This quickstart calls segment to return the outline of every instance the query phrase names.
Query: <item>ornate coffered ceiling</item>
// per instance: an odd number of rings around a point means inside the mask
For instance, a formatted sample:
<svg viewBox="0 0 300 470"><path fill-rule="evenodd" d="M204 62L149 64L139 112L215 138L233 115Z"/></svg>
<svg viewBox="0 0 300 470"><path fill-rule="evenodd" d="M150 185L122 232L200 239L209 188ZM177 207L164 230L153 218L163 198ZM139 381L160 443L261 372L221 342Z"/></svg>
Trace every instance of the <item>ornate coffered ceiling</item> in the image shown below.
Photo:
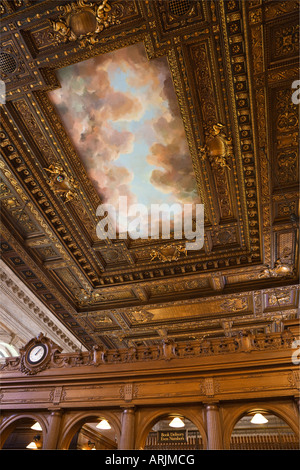
<svg viewBox="0 0 300 470"><path fill-rule="evenodd" d="M3 0L1 4L1 69L6 88L6 101L2 106L0 163L2 178L0 193L2 212L1 236L2 259L64 326L88 349L97 344L110 348L155 344L168 336L177 341L231 335L242 329L260 330L274 327L278 314L288 325L298 320L298 223L299 219L298 164L298 105L292 102L293 83L299 76L299 1L182 1L175 0L137 1L49 1ZM170 76L169 89L175 96L188 150L184 167L191 165L198 195L205 209L205 233L203 249L184 253L178 250L185 240L136 240L130 239L100 240L97 235L97 207L104 201L86 163L90 155L82 156L73 127L53 97L57 91L64 95L66 87L60 72L70 66L75 80L76 64L93 63L119 51L127 53L130 47L138 47L155 69L158 60ZM58 175L64 176L63 185L54 178Z"/></svg>

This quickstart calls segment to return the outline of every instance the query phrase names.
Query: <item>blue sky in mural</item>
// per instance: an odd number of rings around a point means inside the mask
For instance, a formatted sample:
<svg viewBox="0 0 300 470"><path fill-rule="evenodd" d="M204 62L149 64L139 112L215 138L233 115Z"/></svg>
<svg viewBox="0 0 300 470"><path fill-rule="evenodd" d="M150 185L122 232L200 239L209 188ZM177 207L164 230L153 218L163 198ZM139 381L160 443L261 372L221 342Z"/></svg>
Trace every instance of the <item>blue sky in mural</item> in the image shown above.
<svg viewBox="0 0 300 470"><path fill-rule="evenodd" d="M118 120L118 121L110 121L110 125L119 132L126 130L135 135L135 140L131 153L121 154L114 164L120 167L125 167L132 172L133 176L131 184L131 190L137 197L138 202L149 206L154 202L165 202L169 201L168 195L162 193L151 184L150 180L153 167L147 161L147 157L151 143L151 139L143 132L146 123L151 121L159 116L161 109L157 107L155 102L151 102L145 109L143 115L137 119L133 119L129 121ZM134 95L142 96L150 91L151 84L147 84L137 88L130 86L130 78L132 70L126 72L120 71L113 74L110 78L111 85L115 89L125 93L130 93ZM168 111L166 105L166 112Z"/></svg>
<svg viewBox="0 0 300 470"><path fill-rule="evenodd" d="M167 61L165 57L152 60L147 59L143 44L138 44L75 64L58 71L61 88L49 93L50 98L56 108L80 158L102 201L117 205L118 197L126 195L129 203L142 203L148 205L155 203L187 203L196 202L197 196L196 184L185 134Z"/></svg>

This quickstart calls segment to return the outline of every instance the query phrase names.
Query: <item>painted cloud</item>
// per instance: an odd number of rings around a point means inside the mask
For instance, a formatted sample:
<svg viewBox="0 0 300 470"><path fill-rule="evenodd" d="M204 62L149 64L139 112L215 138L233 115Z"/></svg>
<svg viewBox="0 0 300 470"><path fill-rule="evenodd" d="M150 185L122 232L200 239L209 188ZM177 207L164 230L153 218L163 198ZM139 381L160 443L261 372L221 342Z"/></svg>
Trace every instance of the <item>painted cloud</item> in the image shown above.
<svg viewBox="0 0 300 470"><path fill-rule="evenodd" d="M198 198L195 179L174 89L166 58L160 58L149 61L146 56L143 44L138 44L94 58L62 69L57 73L62 87L48 94L56 107L80 157L103 202L117 205L119 196L127 196L129 203L141 203L149 206L153 203L195 203Z"/></svg>

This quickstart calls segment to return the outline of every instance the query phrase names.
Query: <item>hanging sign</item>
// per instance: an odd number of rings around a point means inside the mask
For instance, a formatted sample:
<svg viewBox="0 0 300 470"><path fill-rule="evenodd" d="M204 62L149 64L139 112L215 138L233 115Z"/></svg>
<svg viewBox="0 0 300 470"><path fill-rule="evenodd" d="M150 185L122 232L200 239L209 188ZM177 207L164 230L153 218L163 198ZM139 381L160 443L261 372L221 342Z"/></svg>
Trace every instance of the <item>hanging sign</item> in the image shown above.
<svg viewBox="0 0 300 470"><path fill-rule="evenodd" d="M177 431L173 430L167 431L158 431L158 442L163 443L174 443L179 442L184 443L182 442L187 442L186 437L186 431L184 430L179 430Z"/></svg>

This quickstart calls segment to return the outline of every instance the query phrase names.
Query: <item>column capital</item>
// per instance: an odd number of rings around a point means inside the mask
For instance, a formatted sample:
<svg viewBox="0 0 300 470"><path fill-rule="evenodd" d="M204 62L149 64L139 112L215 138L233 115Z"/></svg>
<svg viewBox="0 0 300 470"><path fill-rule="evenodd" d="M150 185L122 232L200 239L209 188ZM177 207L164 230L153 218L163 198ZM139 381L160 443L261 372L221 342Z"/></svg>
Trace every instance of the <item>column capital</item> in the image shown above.
<svg viewBox="0 0 300 470"><path fill-rule="evenodd" d="M59 407L49 407L48 410L51 414L52 415L61 415L63 413L63 409Z"/></svg>
<svg viewBox="0 0 300 470"><path fill-rule="evenodd" d="M49 425L45 439L43 449L54 450L57 448L58 440L60 432L60 425L62 417L62 409L53 407L47 409L49 410L50 414L50 415L48 419Z"/></svg>
<svg viewBox="0 0 300 470"><path fill-rule="evenodd" d="M203 403L206 409L219 409L220 404L219 401L213 400L214 401L206 400L208 401L204 401Z"/></svg>
<svg viewBox="0 0 300 470"><path fill-rule="evenodd" d="M133 414L134 413L136 408L135 405L133 405L131 406L121 407L121 408L124 414L125 413L129 414L131 413Z"/></svg>

